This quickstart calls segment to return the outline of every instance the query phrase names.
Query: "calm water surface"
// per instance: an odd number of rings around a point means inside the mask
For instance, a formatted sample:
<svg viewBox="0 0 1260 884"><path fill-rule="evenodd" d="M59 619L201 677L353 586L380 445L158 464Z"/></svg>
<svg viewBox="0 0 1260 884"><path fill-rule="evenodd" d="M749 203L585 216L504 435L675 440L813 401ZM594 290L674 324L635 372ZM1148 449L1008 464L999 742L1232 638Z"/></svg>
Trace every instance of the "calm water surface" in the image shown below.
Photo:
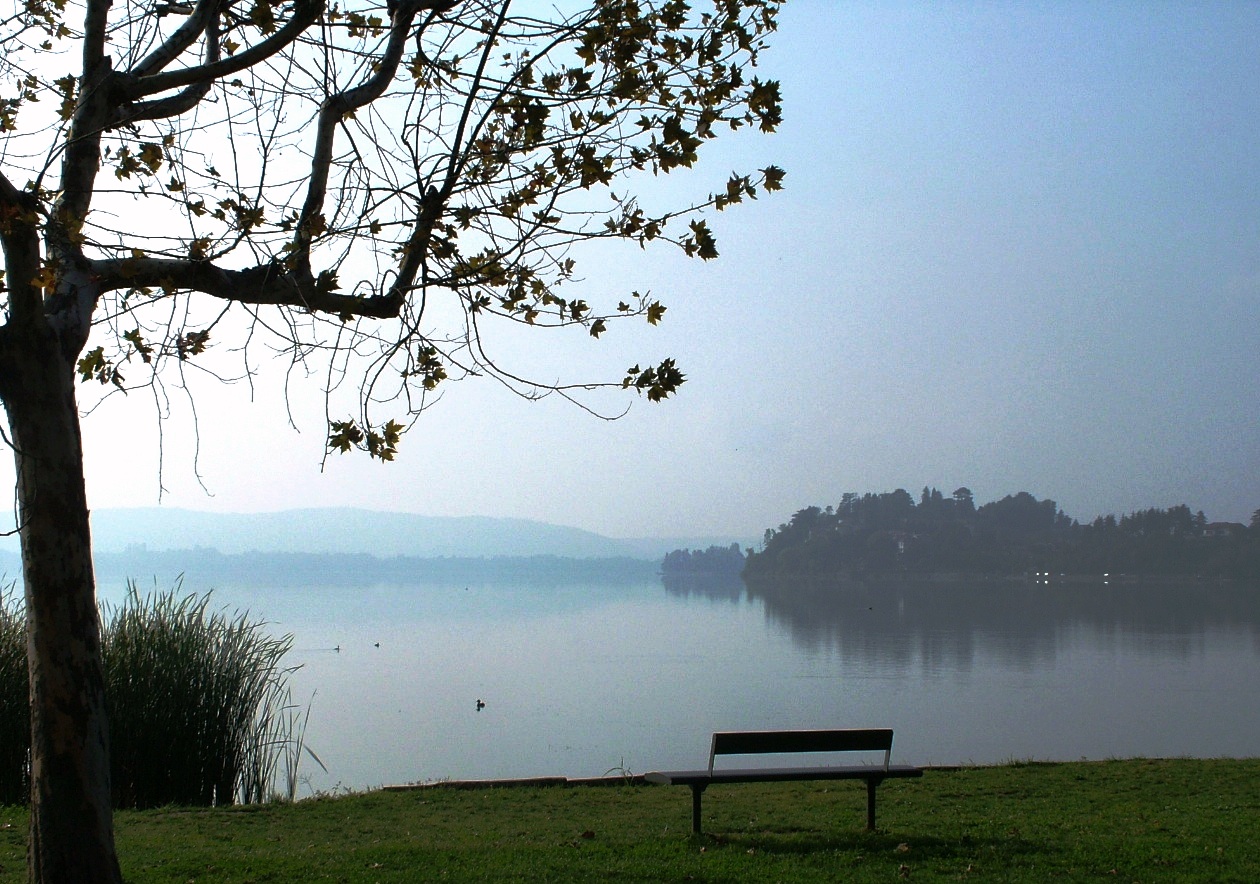
<svg viewBox="0 0 1260 884"><path fill-rule="evenodd" d="M427 780L552 775L585 776L702 764L713 730L800 727L890 726L896 729L895 761L922 764L1148 756L1260 756L1260 589L1195 587L883 586L845 590L785 587L753 593L741 585L701 590L653 584L557 586L451 585L296 587L219 586L214 605L245 609L294 636L294 697L312 707L306 741L330 770L306 763L302 792Z"/></svg>

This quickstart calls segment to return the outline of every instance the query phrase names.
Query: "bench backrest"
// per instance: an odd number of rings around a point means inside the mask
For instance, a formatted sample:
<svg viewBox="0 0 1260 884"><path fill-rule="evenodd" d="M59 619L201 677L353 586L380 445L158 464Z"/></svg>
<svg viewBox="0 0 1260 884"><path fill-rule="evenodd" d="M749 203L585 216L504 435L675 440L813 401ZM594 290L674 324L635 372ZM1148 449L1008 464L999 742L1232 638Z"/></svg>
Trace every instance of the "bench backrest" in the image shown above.
<svg viewBox="0 0 1260 884"><path fill-rule="evenodd" d="M840 729L832 730L713 732L708 770L712 774L715 757L721 755L856 751L884 751L884 769L888 768L893 738L893 729Z"/></svg>

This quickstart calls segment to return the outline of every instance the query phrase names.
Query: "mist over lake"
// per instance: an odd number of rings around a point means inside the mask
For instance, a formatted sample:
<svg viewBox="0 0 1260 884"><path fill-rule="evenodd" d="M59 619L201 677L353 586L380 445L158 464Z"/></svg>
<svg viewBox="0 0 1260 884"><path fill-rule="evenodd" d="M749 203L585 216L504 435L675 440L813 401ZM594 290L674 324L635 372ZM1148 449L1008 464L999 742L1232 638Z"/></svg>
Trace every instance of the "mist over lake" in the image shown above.
<svg viewBox="0 0 1260 884"><path fill-rule="evenodd" d="M307 743L329 769L308 763L301 792L418 781L551 775L586 776L702 764L713 729L890 726L896 729L895 760L919 765L1138 756L1252 756L1260 754L1260 590L1247 584L1150 583L1041 585L1030 582L811 584L680 583L628 577L612 580L503 581L281 586L219 583L213 605L248 609L277 632L293 632L294 700L311 706ZM100 589L106 602L121 598L122 586L112 581ZM185 591L209 589L188 581Z"/></svg>

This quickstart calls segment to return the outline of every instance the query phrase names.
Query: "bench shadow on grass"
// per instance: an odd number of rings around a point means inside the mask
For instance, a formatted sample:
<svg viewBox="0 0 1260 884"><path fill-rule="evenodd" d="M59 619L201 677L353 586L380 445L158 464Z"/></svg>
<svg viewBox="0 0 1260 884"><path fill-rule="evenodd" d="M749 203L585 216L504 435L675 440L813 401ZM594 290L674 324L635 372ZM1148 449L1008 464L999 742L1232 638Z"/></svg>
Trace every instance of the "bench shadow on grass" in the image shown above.
<svg viewBox="0 0 1260 884"><path fill-rule="evenodd" d="M697 847L735 849L774 855L802 855L831 852L871 854L891 854L904 853L919 860L968 860L980 852L1010 858L1047 854L1047 846L1013 834L1007 837L993 838L968 836L954 841L933 836L895 835L879 830L873 833L862 831L839 832L826 835L807 829L785 831L722 832L691 835L692 844Z"/></svg>

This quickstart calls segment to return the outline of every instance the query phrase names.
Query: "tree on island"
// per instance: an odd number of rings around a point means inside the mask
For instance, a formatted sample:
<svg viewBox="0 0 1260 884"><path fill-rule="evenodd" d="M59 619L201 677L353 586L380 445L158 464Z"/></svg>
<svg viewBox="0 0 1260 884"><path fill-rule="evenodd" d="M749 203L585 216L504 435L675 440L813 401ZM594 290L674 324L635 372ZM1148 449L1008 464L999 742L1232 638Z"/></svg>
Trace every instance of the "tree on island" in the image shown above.
<svg viewBox="0 0 1260 884"><path fill-rule="evenodd" d="M27 0L0 21L0 72L17 90L0 99L0 213L5 317L0 330L0 388L16 464L32 701L32 780L29 860L31 881L115 882L120 879L113 841L107 734L76 382L99 382L98 392L150 386L162 394L162 369L253 378L255 349L271 345L288 360L288 375L314 376L331 397L346 387L353 406L329 399L328 448L392 460L402 435L442 382L475 375L491 376L527 398L554 392L591 409L582 394L598 387L629 388L655 401L674 393L684 377L671 359L632 368L603 383L534 383L495 359L492 339L515 329L556 328L598 338L618 316L660 321L666 307L649 296L630 292L597 304L570 293L578 279L571 247L584 241L667 242L705 260L718 253L702 214L780 188L780 169L732 175L715 195L649 208L630 191L637 173L657 175L692 167L703 144L722 131L750 127L771 132L780 120L778 84L751 76L781 0L717 0L696 11L681 0L590 0L557 6L504 0L355 0L330 6L323 0Z"/></svg>

